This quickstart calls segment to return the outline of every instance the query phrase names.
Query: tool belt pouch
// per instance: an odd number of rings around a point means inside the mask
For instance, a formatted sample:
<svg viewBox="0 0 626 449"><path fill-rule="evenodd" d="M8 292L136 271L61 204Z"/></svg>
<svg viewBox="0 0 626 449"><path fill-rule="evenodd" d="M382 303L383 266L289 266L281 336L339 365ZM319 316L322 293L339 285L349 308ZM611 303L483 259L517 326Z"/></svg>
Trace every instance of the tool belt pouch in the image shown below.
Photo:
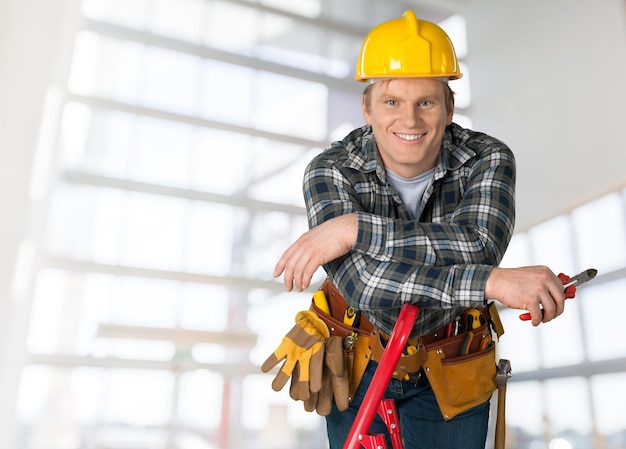
<svg viewBox="0 0 626 449"><path fill-rule="evenodd" d="M373 326L362 313L360 315L358 327L349 326L343 322L344 313L348 305L344 298L329 279L326 279L320 288L325 294L331 313L330 315L321 310L316 305L314 301L312 301L310 310L316 313L321 320L325 322L328 327L331 336L340 336L345 343L347 338L355 340L350 344L344 344L344 353L349 380L349 395L348 400L351 401L361 381L368 363L370 359L371 351L369 347L369 339Z"/></svg>
<svg viewBox="0 0 626 449"><path fill-rule="evenodd" d="M459 335L450 337L425 347L426 355L423 368L435 395L444 420L449 420L459 414L488 400L497 387L495 380L496 373L495 344L491 341L489 325L485 325L470 331L473 335L468 354L460 356L460 348L465 340L467 332ZM484 338L488 338L490 343L486 348L480 350L480 343Z"/></svg>
<svg viewBox="0 0 626 449"><path fill-rule="evenodd" d="M495 304L491 303L480 310L484 324L474 329L449 337L444 336L445 330L441 329L431 334L419 338L409 340L408 345L413 345L415 352L408 354L402 354L392 376L401 381L406 375L423 371L427 377L435 395L444 420L449 420L461 413L488 400L497 387L495 380L496 373L495 350L495 343L492 339L492 331L498 339L504 332ZM380 362L388 336L382 335L378 329L374 329L370 338L371 359ZM466 347L465 351L466 355L461 355L462 347ZM468 334L472 335L467 347Z"/></svg>

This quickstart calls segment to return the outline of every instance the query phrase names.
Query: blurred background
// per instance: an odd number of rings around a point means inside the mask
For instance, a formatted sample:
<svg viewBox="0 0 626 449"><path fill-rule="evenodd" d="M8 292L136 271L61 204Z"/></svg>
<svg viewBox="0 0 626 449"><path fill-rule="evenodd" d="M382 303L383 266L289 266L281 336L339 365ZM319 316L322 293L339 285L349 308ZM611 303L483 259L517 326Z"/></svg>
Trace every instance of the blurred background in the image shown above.
<svg viewBox="0 0 626 449"><path fill-rule="evenodd" d="M273 375L261 375L259 365L272 352L323 278L321 271L307 293L289 293L270 275L282 251L307 228L300 185L305 164L328 144L361 124L360 85L351 79L361 42L371 27L413 8L418 17L442 24L455 44L465 77L450 84L457 93L456 122L503 139L514 151L518 161L518 215L516 233L502 266L542 264L571 275L590 267L598 269L598 278L580 289L560 319L537 328L518 320L518 312L501 311L505 329L498 355L511 360L513 371L507 395L508 447L524 449L626 448L626 290L626 147L624 143L626 86L626 17L624 0L235 0L0 0L0 243L0 448L10 449L325 449L324 420L269 387Z"/></svg>

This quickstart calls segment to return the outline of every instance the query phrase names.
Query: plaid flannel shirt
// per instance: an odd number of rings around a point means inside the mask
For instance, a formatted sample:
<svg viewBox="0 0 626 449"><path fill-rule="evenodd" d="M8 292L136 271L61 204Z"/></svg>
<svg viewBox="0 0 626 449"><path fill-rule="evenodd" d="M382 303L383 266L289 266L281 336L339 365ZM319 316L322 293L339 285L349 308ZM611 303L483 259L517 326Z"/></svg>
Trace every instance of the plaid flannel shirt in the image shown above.
<svg viewBox="0 0 626 449"><path fill-rule="evenodd" d="M305 171L303 189L310 227L346 213L356 213L358 221L358 235L356 243L349 253L323 266L325 270L349 304L363 311L371 322L390 334L402 306L407 301L421 307L411 336L424 335L444 326L465 308L484 305L484 285L492 268L500 263L513 232L515 211L514 192L516 170L514 156L504 143L485 134L462 128L453 123L447 127L433 177L423 196L419 221L413 220L398 194L387 180L370 125L356 129L341 141L335 142L312 160Z"/></svg>

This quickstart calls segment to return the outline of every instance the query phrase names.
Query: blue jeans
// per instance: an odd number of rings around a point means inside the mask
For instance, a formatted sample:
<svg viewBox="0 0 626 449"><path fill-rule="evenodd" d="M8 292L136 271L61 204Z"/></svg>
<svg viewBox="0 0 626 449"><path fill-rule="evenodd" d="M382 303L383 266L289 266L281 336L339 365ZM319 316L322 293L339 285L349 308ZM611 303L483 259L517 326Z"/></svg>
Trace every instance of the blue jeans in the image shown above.
<svg viewBox="0 0 626 449"><path fill-rule="evenodd" d="M390 399L394 399L400 420L400 427L405 449L484 449L486 440L489 416L489 401L477 406L458 415L450 421L444 421L429 383L424 374L418 382L391 380L384 397ZM342 449L378 364L370 361L360 385L348 409L342 413L333 405L333 409L326 419L330 449ZM392 444L385 426L377 414L368 433L387 435L387 448L392 449Z"/></svg>

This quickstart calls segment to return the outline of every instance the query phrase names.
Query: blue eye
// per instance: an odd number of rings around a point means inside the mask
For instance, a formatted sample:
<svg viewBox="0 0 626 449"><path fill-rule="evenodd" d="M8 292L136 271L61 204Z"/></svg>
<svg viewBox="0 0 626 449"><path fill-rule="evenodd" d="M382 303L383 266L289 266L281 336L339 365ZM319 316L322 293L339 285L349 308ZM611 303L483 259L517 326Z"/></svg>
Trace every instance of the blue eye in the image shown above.
<svg viewBox="0 0 626 449"><path fill-rule="evenodd" d="M418 107L422 109L427 109L425 110L431 109L435 106L435 102L428 100L422 100L417 103Z"/></svg>

